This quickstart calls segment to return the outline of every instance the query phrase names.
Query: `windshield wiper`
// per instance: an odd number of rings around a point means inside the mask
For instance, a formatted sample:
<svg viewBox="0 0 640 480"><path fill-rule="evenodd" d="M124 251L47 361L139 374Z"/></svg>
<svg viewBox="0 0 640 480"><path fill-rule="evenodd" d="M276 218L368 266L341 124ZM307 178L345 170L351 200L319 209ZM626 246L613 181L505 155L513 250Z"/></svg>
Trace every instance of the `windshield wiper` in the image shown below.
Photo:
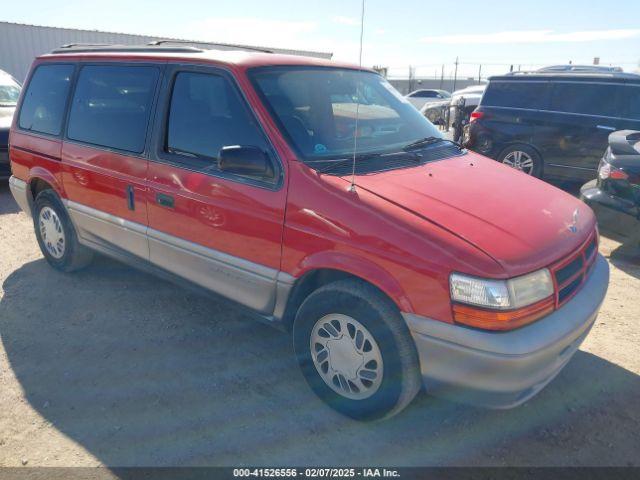
<svg viewBox="0 0 640 480"><path fill-rule="evenodd" d="M446 142L451 143L455 145L459 148L462 148L461 144L444 138L432 136L428 136L410 143L404 146L403 149L405 151L410 151L419 149L431 145L442 142Z"/></svg>
<svg viewBox="0 0 640 480"><path fill-rule="evenodd" d="M375 158L392 158L400 156L409 157L414 160L419 160L420 156L416 153L404 151L398 151L400 152L378 153L369 153L361 154L356 156L356 165L359 161L368 160ZM318 170L318 173L325 173L342 166L353 163L353 157L350 157L334 161L324 168Z"/></svg>

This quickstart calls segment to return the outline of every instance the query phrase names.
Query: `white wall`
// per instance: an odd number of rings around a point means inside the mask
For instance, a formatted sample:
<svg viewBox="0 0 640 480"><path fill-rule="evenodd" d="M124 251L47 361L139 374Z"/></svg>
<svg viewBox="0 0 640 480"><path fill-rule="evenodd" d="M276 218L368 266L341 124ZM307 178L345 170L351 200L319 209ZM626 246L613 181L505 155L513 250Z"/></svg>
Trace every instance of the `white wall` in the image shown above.
<svg viewBox="0 0 640 480"><path fill-rule="evenodd" d="M49 52L65 44L76 43L119 44L121 45L143 44L163 38L126 34L36 26L4 22L0 22L0 69L9 73L22 83L25 79L29 68L35 57ZM316 52L282 49L270 49L276 52L325 58L331 58L331 53ZM235 47L229 46L214 47L220 49L231 49Z"/></svg>

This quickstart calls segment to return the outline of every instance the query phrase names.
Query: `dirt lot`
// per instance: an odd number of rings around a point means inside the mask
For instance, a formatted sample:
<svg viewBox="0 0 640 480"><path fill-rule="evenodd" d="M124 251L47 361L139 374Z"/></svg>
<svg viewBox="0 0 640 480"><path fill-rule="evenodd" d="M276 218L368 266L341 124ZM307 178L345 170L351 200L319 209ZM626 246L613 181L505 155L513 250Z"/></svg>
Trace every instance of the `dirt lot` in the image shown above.
<svg viewBox="0 0 640 480"><path fill-rule="evenodd" d="M421 394L403 414L383 423L360 424L333 413L310 392L295 365L287 335L252 321L233 307L200 297L108 259L100 258L88 270L72 275L59 274L47 266L37 247L30 220L18 210L4 181L0 186L0 466L88 466L241 465L370 464L409 465L626 465L640 464L640 257L637 239L620 236L604 228L601 249L612 266L610 290L596 325L580 351L555 381L525 405L509 411L491 411L467 407ZM627 228L614 221L618 231Z"/></svg>

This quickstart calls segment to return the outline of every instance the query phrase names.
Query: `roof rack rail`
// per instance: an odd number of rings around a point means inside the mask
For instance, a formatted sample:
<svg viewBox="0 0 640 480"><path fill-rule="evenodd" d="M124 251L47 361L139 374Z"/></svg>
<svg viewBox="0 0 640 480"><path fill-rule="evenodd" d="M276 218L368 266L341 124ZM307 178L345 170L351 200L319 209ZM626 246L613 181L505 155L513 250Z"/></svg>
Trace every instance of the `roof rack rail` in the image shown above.
<svg viewBox="0 0 640 480"><path fill-rule="evenodd" d="M576 78L582 77L583 78L607 78L626 79L637 80L640 76L640 75L636 73L613 71L543 71L534 70L530 71L519 71L509 72L498 75L494 75L491 77L504 77L529 76L533 77L537 76L541 77Z"/></svg>
<svg viewBox="0 0 640 480"><path fill-rule="evenodd" d="M230 47L241 50L254 51L265 53L274 53L274 51L265 48L224 43L214 42L199 41L179 40L157 40L148 43L148 45L153 46L157 46L167 44L192 45L206 45L222 47Z"/></svg>
<svg viewBox="0 0 640 480"><path fill-rule="evenodd" d="M71 53L109 52L146 52L169 53L201 52L204 50L189 46L164 47L160 45L156 46L149 44L135 45L102 44L84 43L72 43L63 45L58 48L51 51L52 54Z"/></svg>

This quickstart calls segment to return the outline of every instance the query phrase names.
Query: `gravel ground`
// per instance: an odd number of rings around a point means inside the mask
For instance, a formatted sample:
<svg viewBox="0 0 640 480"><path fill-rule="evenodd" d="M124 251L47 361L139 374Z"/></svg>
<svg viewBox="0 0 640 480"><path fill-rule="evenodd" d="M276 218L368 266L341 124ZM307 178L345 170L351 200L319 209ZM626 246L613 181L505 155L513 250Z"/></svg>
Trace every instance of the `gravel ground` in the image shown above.
<svg viewBox="0 0 640 480"><path fill-rule="evenodd" d="M542 393L517 409L490 412L421 395L400 415L384 422L363 425L340 416L322 404L309 390L295 365L288 336L251 320L236 308L198 296L116 262L101 257L88 269L73 275L60 274L47 266L38 249L30 219L18 210L4 181L0 188L0 466L71 466L280 465L461 465L580 466L640 464L640 255L637 235L623 236L630 228L614 220L611 231L603 226L601 250L612 266L610 290L593 331L569 365Z"/></svg>

